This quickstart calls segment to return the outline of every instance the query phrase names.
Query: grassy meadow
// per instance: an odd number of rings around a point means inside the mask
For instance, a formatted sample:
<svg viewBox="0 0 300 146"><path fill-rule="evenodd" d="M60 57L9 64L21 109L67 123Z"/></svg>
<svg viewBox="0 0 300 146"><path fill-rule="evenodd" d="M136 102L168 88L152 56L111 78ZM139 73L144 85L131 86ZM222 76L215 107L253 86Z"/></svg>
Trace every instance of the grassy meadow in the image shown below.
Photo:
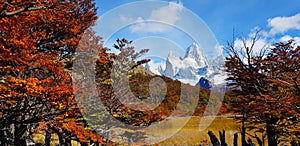
<svg viewBox="0 0 300 146"><path fill-rule="evenodd" d="M210 129L219 139L219 134L218 132L224 129L226 133L226 141L228 145L233 145L234 134L239 133L241 124L236 120L234 118L230 118L225 116L217 116L216 118L212 117L204 117L204 120L208 120L213 119L212 123L208 125L199 125L201 117L182 117L170 118L164 123L157 124L156 123L157 127L151 128L147 132L147 138L136 142L134 145L144 145L146 141L146 143L152 143L152 141L161 141L152 145L158 146L173 145L186 145L191 146L203 144L205 145L210 144L210 139L207 133ZM35 134L35 141L38 142L43 143L44 139L44 134ZM52 136L52 141L51 145L55 145L58 144L58 137L55 135ZM78 146L81 145L72 140L72 146ZM122 145L128 145L128 142L125 140ZM238 134L239 138L238 137L238 142L240 145L240 134ZM122 141L117 142L122 143Z"/></svg>
<svg viewBox="0 0 300 146"><path fill-rule="evenodd" d="M191 145L208 144L210 143L210 139L207 133L208 133L209 129L211 131L218 137L218 133L219 131L224 129L226 132L226 140L229 145L233 145L233 135L239 131L240 124L234 119L220 116L215 118L210 125L199 125L201 118L199 117L193 117L187 122L185 126L179 130L176 134L169 138L155 145ZM178 118L173 118L175 119L171 119L171 123L174 123L171 125L180 125L183 120L184 122L184 119ZM176 126L166 126L166 128L159 131L151 131L154 133L158 132L171 130L175 128L179 128ZM208 119L213 117L204 117L204 118ZM159 134L164 134L163 132Z"/></svg>

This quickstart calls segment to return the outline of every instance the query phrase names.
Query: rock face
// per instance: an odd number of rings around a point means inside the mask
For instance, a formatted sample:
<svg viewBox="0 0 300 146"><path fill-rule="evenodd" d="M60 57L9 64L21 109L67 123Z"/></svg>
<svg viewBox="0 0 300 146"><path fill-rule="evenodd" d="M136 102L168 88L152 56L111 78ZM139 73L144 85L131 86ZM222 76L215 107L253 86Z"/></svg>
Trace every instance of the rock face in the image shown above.
<svg viewBox="0 0 300 146"><path fill-rule="evenodd" d="M212 88L213 83L211 83L213 82L208 79L204 77L201 77L199 81L196 85L196 86L200 86L206 89L208 89Z"/></svg>
<svg viewBox="0 0 300 146"><path fill-rule="evenodd" d="M176 79L185 79L198 80L198 76L206 74L208 67L206 60L199 46L195 43L193 43L187 50L184 57L182 58L178 58L180 57L173 56L172 52L169 52L166 63L166 67L165 70L160 74Z"/></svg>
<svg viewBox="0 0 300 146"><path fill-rule="evenodd" d="M200 47L195 43L193 43L189 48L188 47L184 58L183 59L183 60L190 61L194 61L196 62L196 66L194 67L202 67L207 66L206 60Z"/></svg>
<svg viewBox="0 0 300 146"><path fill-rule="evenodd" d="M164 70L161 66L154 70L149 70L154 73L172 78L191 85L199 85L203 87L208 89L212 86L216 84L224 84L226 76L222 71L222 67L224 63L224 56L219 56L211 60L207 61L200 47L195 43L194 43L188 47L183 57L178 57L174 56L172 52L170 51L166 60L166 66ZM151 68L147 64L147 68Z"/></svg>

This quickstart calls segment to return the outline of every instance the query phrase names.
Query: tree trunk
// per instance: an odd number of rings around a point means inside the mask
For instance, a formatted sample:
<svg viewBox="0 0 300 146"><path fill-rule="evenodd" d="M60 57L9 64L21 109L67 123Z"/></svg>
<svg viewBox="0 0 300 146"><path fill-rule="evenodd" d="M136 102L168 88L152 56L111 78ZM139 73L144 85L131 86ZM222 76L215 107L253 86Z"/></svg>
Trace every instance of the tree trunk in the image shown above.
<svg viewBox="0 0 300 146"><path fill-rule="evenodd" d="M45 146L50 146L51 140L51 133L50 132L46 130L45 133L46 131L45 142Z"/></svg>
<svg viewBox="0 0 300 146"><path fill-rule="evenodd" d="M10 133L8 129L9 129L8 126L5 126L1 125L0 130L0 145L2 146L6 146L12 142L9 142L12 137L11 138Z"/></svg>
<svg viewBox="0 0 300 146"><path fill-rule="evenodd" d="M294 140L294 141L291 142L291 145L294 146L300 146L300 143Z"/></svg>
<svg viewBox="0 0 300 146"><path fill-rule="evenodd" d="M63 133L59 131L60 132L57 132L58 137L59 141L59 145L62 146L65 144L65 140L64 135Z"/></svg>
<svg viewBox="0 0 300 146"><path fill-rule="evenodd" d="M4 140L5 142L6 138L4 134L4 130L6 129L2 128L2 125L0 128L0 145L4 145Z"/></svg>
<svg viewBox="0 0 300 146"><path fill-rule="evenodd" d="M99 143L97 142L92 143L95 145L93 146L99 146Z"/></svg>
<svg viewBox="0 0 300 146"><path fill-rule="evenodd" d="M71 139L66 139L64 145L65 146L72 146L71 143Z"/></svg>
<svg viewBox="0 0 300 146"><path fill-rule="evenodd" d="M266 123L268 124L267 125L266 128L267 126L267 131L268 145L271 146L277 146L277 139L275 127L271 124Z"/></svg>
<svg viewBox="0 0 300 146"><path fill-rule="evenodd" d="M221 144L221 146L228 146L226 142L225 135L225 130L221 131L219 131L219 135Z"/></svg>
<svg viewBox="0 0 300 146"><path fill-rule="evenodd" d="M14 145L17 146L25 146L26 144L26 138L25 140L24 135L27 130L27 126L22 124L13 124L15 125L14 128L14 138L13 142L14 140Z"/></svg>
<svg viewBox="0 0 300 146"><path fill-rule="evenodd" d="M86 142L80 142L80 145L83 146L88 146L88 143Z"/></svg>
<svg viewBox="0 0 300 146"><path fill-rule="evenodd" d="M234 141L233 146L238 146L238 134L236 132L234 135Z"/></svg>
<svg viewBox="0 0 300 146"><path fill-rule="evenodd" d="M211 142L213 146L221 146L220 142L219 141L215 135L214 135L212 131L208 131L208 134L210 138Z"/></svg>
<svg viewBox="0 0 300 146"><path fill-rule="evenodd" d="M246 138L246 132L245 125L246 113L244 113L242 119L241 135L241 138L242 146L246 146L247 145Z"/></svg>
<svg viewBox="0 0 300 146"><path fill-rule="evenodd" d="M247 145L250 146L255 146L255 145L249 137Z"/></svg>
<svg viewBox="0 0 300 146"><path fill-rule="evenodd" d="M259 146L263 146L263 140L261 140L255 133L255 136L256 140L259 145Z"/></svg>

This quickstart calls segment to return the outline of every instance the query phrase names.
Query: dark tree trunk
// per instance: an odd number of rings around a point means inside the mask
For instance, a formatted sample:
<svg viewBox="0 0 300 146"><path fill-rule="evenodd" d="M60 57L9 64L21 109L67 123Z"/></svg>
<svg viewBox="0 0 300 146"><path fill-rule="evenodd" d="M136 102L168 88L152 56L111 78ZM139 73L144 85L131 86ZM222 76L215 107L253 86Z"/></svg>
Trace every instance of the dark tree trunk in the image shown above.
<svg viewBox="0 0 300 146"><path fill-rule="evenodd" d="M65 146L71 146L71 139L66 139L64 145Z"/></svg>
<svg viewBox="0 0 300 146"><path fill-rule="evenodd" d="M4 134L5 130L4 127L3 129L1 125L0 130L0 145L4 145L4 143L6 140L6 138Z"/></svg>
<svg viewBox="0 0 300 146"><path fill-rule="evenodd" d="M63 138L59 138L59 146L71 146L72 144L71 143L71 139Z"/></svg>
<svg viewBox="0 0 300 146"><path fill-rule="evenodd" d="M14 140L14 145L17 146L25 146L26 144L26 138L25 140L24 135L27 130L27 126L22 124L15 124L14 129L14 138L13 142Z"/></svg>
<svg viewBox="0 0 300 146"><path fill-rule="evenodd" d="M242 119L241 135L241 138L242 146L247 146L246 137L245 121L246 117L246 113L244 113Z"/></svg>
<svg viewBox="0 0 300 146"><path fill-rule="evenodd" d="M272 125L274 124L268 124L267 122L267 126L265 127L267 127L267 131L268 145L271 146L277 146L277 141L276 130L274 126Z"/></svg>
<svg viewBox="0 0 300 146"><path fill-rule="evenodd" d="M238 146L238 134L236 132L234 135L234 141L233 145L236 146Z"/></svg>
<svg viewBox="0 0 300 146"><path fill-rule="evenodd" d="M219 135L221 144L221 146L228 146L226 142L225 135L225 130L221 131L219 131Z"/></svg>
<svg viewBox="0 0 300 146"><path fill-rule="evenodd" d="M249 137L248 141L247 146L255 146L255 145Z"/></svg>
<svg viewBox="0 0 300 146"><path fill-rule="evenodd" d="M90 143L90 145L97 146L98 146L97 143L91 140Z"/></svg>
<svg viewBox="0 0 300 146"><path fill-rule="evenodd" d="M58 132L57 133L59 140L59 145L62 146L64 145L65 141L63 134L64 133Z"/></svg>
<svg viewBox="0 0 300 146"><path fill-rule="evenodd" d="M80 142L80 145L83 146L88 146L88 143L86 142Z"/></svg>
<svg viewBox="0 0 300 146"><path fill-rule="evenodd" d="M98 142L94 142L90 144L94 144L94 146L99 146L99 143Z"/></svg>
<svg viewBox="0 0 300 146"><path fill-rule="evenodd" d="M46 132L45 141L45 146L50 146L51 140L51 133L48 131L44 131Z"/></svg>
<svg viewBox="0 0 300 146"><path fill-rule="evenodd" d="M259 146L263 146L263 140L261 140L255 133L255 136L256 140L259 145Z"/></svg>
<svg viewBox="0 0 300 146"><path fill-rule="evenodd" d="M296 141L292 141L291 144L293 146L300 146L300 143Z"/></svg>
<svg viewBox="0 0 300 146"><path fill-rule="evenodd" d="M219 141L215 135L214 135L212 131L208 131L208 134L210 138L211 142L213 146L221 146L220 142Z"/></svg>
<svg viewBox="0 0 300 146"><path fill-rule="evenodd" d="M12 137L10 132L9 127L4 125L5 126L1 125L0 130L0 145L2 146L6 146L11 143L10 140L14 138Z"/></svg>
<svg viewBox="0 0 300 146"><path fill-rule="evenodd" d="M67 131L57 130L56 129L57 136L58 134L59 141L59 145L62 146L71 146L71 138L68 136L66 136Z"/></svg>

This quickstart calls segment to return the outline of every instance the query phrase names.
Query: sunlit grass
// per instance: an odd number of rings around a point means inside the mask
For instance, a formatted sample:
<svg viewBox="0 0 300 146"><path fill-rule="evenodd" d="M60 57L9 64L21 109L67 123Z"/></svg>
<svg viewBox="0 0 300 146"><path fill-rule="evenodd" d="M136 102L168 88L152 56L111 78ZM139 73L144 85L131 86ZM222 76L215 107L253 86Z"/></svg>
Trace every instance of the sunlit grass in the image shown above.
<svg viewBox="0 0 300 146"><path fill-rule="evenodd" d="M199 125L201 118L197 117L192 117L183 128L179 130L176 134L169 138L157 144L158 145L193 145L206 144L210 143L210 139L207 133L208 133L209 129L211 131L219 138L219 136L218 132L224 129L226 132L226 141L228 145L232 145L233 143L234 134L239 132L240 130L239 131L240 124L236 120L232 118L220 117L215 118L213 122L206 129L202 131L199 130ZM166 126L165 128L160 130L161 131L152 131L156 134L158 134L154 132L160 132L158 133L162 134L165 132L171 131L179 127L175 126ZM171 119L173 124L171 125L177 125L182 124L183 119L177 118L173 118L175 119ZM201 126L205 126L207 125L203 125Z"/></svg>
<svg viewBox="0 0 300 146"><path fill-rule="evenodd" d="M44 134L33 134L34 137L33 140L35 143L45 144L45 138ZM60 144L59 143L58 136L55 134L54 133L51 137L51 141L50 145L52 146L56 146ZM78 142L74 141L71 141L72 146L80 146Z"/></svg>
<svg viewBox="0 0 300 146"><path fill-rule="evenodd" d="M241 140L240 130L241 124L237 120L233 118L229 118L225 116L219 116L215 118L213 117L205 117L205 119L214 118L214 120L208 125L200 125L201 117L191 117L190 119L187 117L169 118L166 123L161 123L159 128L155 128L147 132L147 135L150 136L149 140L156 140L155 138L165 137L165 135L171 134L178 129L179 131L171 137L164 140L154 145L163 145L161 146L168 145L193 145L206 144L210 144L210 138L208 135L208 131L212 131L217 137L219 140L219 131L225 130L226 134L226 141L228 145L233 145L234 138L234 134L238 132L238 143L241 144ZM44 144L44 134L36 134L34 141ZM53 135L51 139L51 146L54 146L58 144L58 139L57 135ZM76 146L80 144L76 143L78 142L72 141L72 146ZM207 127L205 130L200 131L199 126L202 128ZM179 129L183 124L183 128ZM151 135L156 135L152 138ZM253 142L256 141L252 138ZM123 144L127 144L126 142Z"/></svg>

